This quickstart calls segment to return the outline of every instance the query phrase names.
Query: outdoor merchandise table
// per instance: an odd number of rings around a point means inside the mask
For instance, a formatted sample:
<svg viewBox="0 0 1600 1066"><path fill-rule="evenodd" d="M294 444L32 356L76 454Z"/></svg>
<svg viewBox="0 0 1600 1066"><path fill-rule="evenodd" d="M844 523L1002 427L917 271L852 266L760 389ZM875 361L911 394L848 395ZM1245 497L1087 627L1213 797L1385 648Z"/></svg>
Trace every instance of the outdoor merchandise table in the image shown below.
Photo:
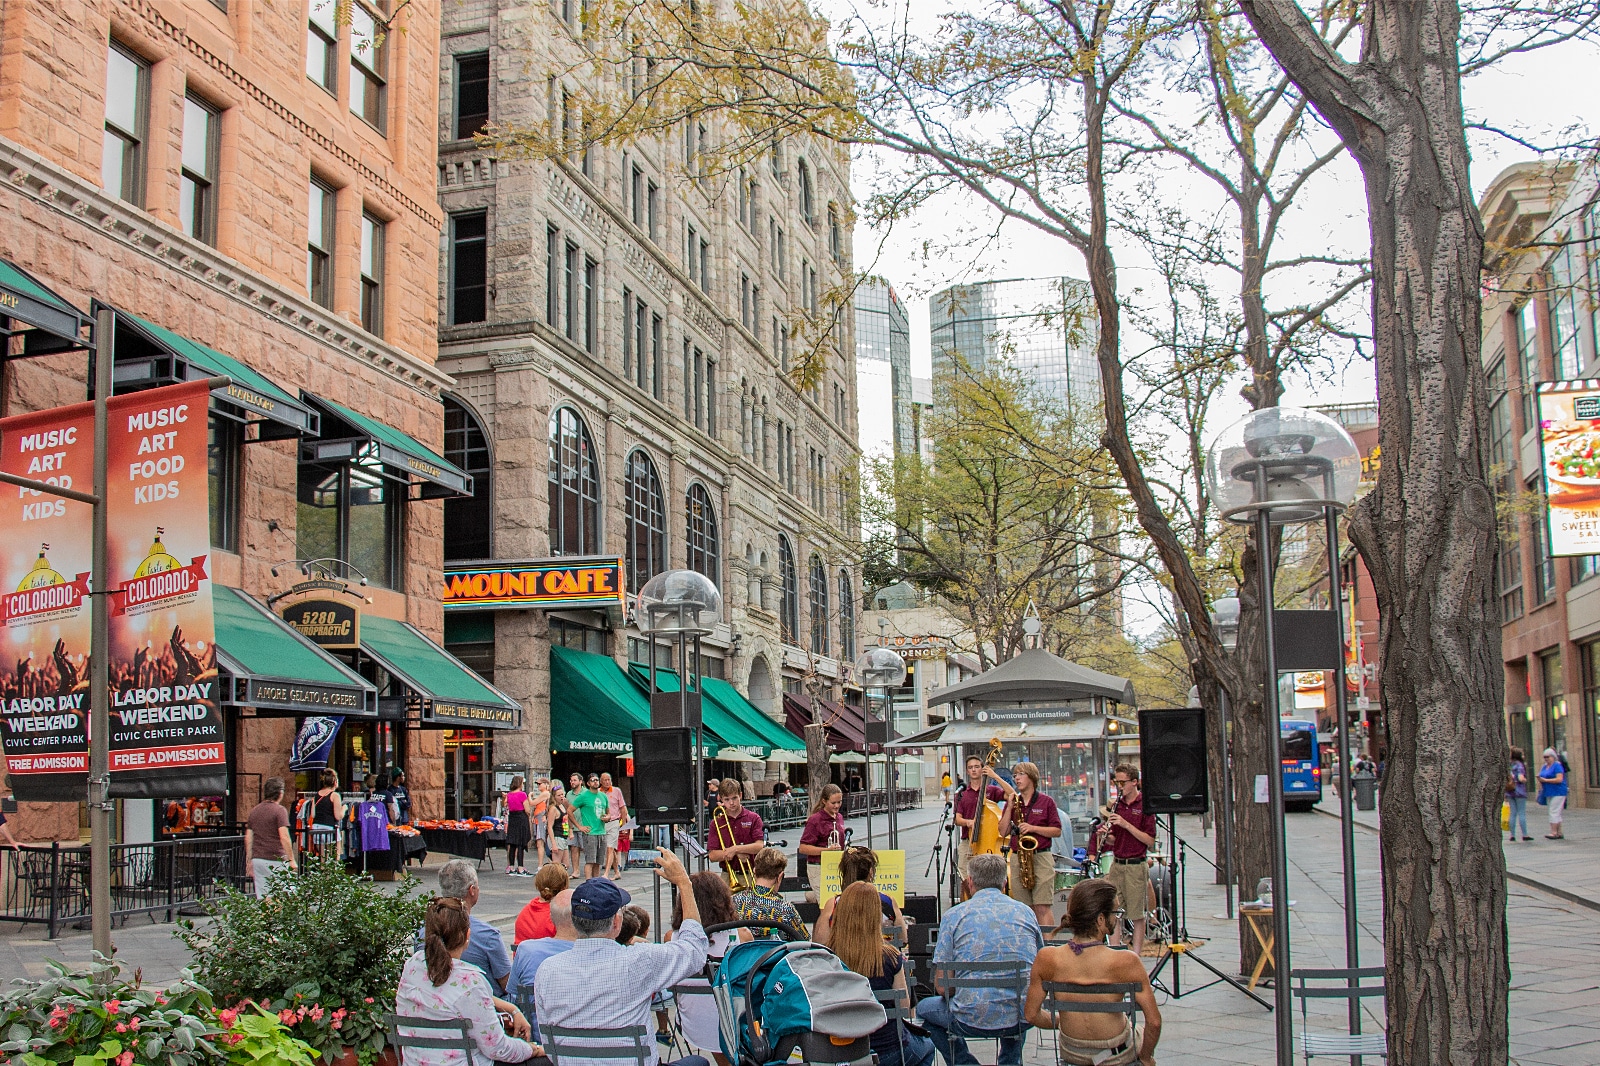
<svg viewBox="0 0 1600 1066"><path fill-rule="evenodd" d="M346 865L359 868L363 867L370 872L386 871L397 872L403 869L407 861L413 859L424 863L429 847L422 835L417 833L401 834L391 829L388 834L389 845L387 849L362 852L358 849L346 849Z"/></svg>
<svg viewBox="0 0 1600 1066"><path fill-rule="evenodd" d="M486 858L489 832L470 829L418 827L427 850L480 861Z"/></svg>

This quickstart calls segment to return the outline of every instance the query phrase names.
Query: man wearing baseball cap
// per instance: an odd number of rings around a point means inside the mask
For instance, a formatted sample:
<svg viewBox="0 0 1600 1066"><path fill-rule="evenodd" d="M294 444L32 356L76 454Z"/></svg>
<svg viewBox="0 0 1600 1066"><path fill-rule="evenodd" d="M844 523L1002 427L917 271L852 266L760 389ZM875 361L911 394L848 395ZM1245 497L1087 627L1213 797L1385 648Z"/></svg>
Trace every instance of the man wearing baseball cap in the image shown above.
<svg viewBox="0 0 1600 1066"><path fill-rule="evenodd" d="M572 920L578 937L571 950L551 958L540 968L535 990L536 1014L547 1035L551 1027L607 1029L641 1026L648 1035L653 1029L650 1017L652 997L704 969L709 946L687 872L672 851L658 848L657 872L676 888L683 905L683 923L669 943L623 946L615 940L622 927L621 911L632 897L613 881L600 877L588 879L572 891ZM585 1059L590 1066L637 1066L631 1057ZM646 1035L646 1066L657 1063L656 1040ZM703 1056L686 1056L673 1066L710 1066ZM616 1040L574 1041L575 1044L615 1044Z"/></svg>

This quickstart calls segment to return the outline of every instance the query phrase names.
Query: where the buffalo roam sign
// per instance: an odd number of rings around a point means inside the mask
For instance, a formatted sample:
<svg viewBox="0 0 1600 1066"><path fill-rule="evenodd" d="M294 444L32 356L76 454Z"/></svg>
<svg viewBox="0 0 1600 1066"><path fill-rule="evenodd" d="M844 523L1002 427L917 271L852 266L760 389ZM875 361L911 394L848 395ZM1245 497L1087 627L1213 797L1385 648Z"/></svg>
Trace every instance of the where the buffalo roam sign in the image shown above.
<svg viewBox="0 0 1600 1066"><path fill-rule="evenodd" d="M107 523L110 578L110 792L119 797L219 793L227 787L207 558L210 552L206 452L209 391L204 381L116 396L109 401ZM90 530L90 506L10 486L0 493L0 526L10 547L3 556L4 617L9 661L17 665L0 678L6 765L18 799L74 801L83 798L87 775ZM88 403L0 420L0 469L87 492L92 486L93 404Z"/></svg>

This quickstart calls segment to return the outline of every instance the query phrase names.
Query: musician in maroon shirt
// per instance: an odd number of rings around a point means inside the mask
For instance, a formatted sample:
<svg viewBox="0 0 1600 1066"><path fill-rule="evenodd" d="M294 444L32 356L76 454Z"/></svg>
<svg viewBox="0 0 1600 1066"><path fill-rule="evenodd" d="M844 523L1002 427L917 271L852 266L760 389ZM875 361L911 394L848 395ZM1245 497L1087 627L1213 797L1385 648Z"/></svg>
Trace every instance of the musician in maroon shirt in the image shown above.
<svg viewBox="0 0 1600 1066"><path fill-rule="evenodd" d="M1054 864L1052 856L1053 839L1062 835L1063 828L1058 809L1052 797L1039 791L1040 771L1035 763L1023 760L1011 768L1017 787L1001 821L1001 832L1008 836L1010 848L1009 870L1010 874L1009 894L1012 898L1031 906L1042 928L1053 926ZM1025 861L1033 866L1034 883L1031 890L1024 882L1022 865ZM1032 837L1032 856L1025 854L1021 846L1022 837Z"/></svg>
<svg viewBox="0 0 1600 1066"><path fill-rule="evenodd" d="M958 877L964 880L971 853L970 837L977 809L980 786L985 776L996 782L982 789L986 799L1002 804L1011 788L992 767L988 767L983 759L974 755L968 757L965 764L967 779L964 787L957 795L954 802L954 821L960 827L961 839L958 854ZM991 811L986 817L993 816Z"/></svg>
<svg viewBox="0 0 1600 1066"><path fill-rule="evenodd" d="M723 778L717 787L721 814L713 810L707 829L708 861L721 863L724 875L737 874L744 877L748 863L765 845L765 832L763 822L757 813L742 807L742 786L736 779Z"/></svg>
<svg viewBox="0 0 1600 1066"><path fill-rule="evenodd" d="M1147 850L1154 842L1157 824L1156 816L1144 812L1138 770L1130 764L1120 762L1114 770L1113 781L1119 795L1109 817L1091 840L1092 855L1111 850L1113 859L1104 876L1117 887L1124 915L1133 924L1133 949L1136 954L1142 952L1146 923L1148 880ZM1122 943L1121 926L1119 921L1113 927L1111 944L1120 947Z"/></svg>

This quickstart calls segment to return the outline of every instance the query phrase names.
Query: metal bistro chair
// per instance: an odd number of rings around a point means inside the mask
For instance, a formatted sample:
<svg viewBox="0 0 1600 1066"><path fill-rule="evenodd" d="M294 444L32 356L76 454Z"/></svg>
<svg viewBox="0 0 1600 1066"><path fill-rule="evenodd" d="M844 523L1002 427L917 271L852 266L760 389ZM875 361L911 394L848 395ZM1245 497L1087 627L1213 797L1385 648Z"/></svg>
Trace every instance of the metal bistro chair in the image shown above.
<svg viewBox="0 0 1600 1066"><path fill-rule="evenodd" d="M551 1025L542 1027L545 1052L555 1066L597 1059L618 1060L631 1060L638 1066L645 1066L651 1054L653 1037L643 1025L601 1029L563 1027Z"/></svg>
<svg viewBox="0 0 1600 1066"><path fill-rule="evenodd" d="M1010 1036L1025 1040L1028 1027L1023 1013L1032 967L1031 960L1012 959L968 962L949 962L933 965L934 984L948 1001L958 989L997 989L1015 994L1017 1002L1017 1023L1014 1029L1001 1034L988 1033L972 1034L955 1018L953 1008L950 1035L968 1042L975 1040L995 1040L998 1060L1000 1038Z"/></svg>
<svg viewBox="0 0 1600 1066"><path fill-rule="evenodd" d="M1040 1008L1056 1017L1051 1031L1055 1040L1057 1064L1067 1066L1061 1049L1060 1015L1071 1013L1116 1013L1126 1015L1131 1025L1140 1009L1134 998L1143 987L1135 983L1083 984L1056 982L1042 982L1044 996ZM1061 994L1088 995L1119 995L1120 1000L1092 1002L1060 1000L1056 997ZM1091 1058L1096 1052L1086 1054Z"/></svg>
<svg viewBox="0 0 1600 1066"><path fill-rule="evenodd" d="M916 995L933 995L935 991L932 986L932 957L936 947L939 925L917 923L910 926L907 949L904 953L908 985Z"/></svg>
<svg viewBox="0 0 1600 1066"><path fill-rule="evenodd" d="M1385 996L1385 969L1381 967L1370 967L1318 969L1314 968L1291 970L1292 993L1300 1002L1302 1018L1301 1042L1304 1059L1308 1064L1313 1057L1349 1057L1370 1056L1387 1059L1386 1035L1382 1032L1353 1034L1346 1031L1314 1030L1309 1027L1308 1002L1312 999L1341 999L1358 1003L1362 997ZM1377 978L1377 984L1362 984L1363 980Z"/></svg>
<svg viewBox="0 0 1600 1066"><path fill-rule="evenodd" d="M397 1057L403 1062L405 1048L463 1051L466 1062L471 1062L475 1044L470 1035L470 1023L462 1019L450 1019L442 1020L386 1015L384 1021L388 1042L396 1049ZM402 1026L408 1029L425 1031L408 1035L398 1032Z"/></svg>
<svg viewBox="0 0 1600 1066"><path fill-rule="evenodd" d="M891 988L874 991L874 996L883 1008L888 1023L899 1023L896 1027L896 1033L899 1046L901 1061L905 1061L904 1023L916 1021L914 1014L914 997L910 991Z"/></svg>

